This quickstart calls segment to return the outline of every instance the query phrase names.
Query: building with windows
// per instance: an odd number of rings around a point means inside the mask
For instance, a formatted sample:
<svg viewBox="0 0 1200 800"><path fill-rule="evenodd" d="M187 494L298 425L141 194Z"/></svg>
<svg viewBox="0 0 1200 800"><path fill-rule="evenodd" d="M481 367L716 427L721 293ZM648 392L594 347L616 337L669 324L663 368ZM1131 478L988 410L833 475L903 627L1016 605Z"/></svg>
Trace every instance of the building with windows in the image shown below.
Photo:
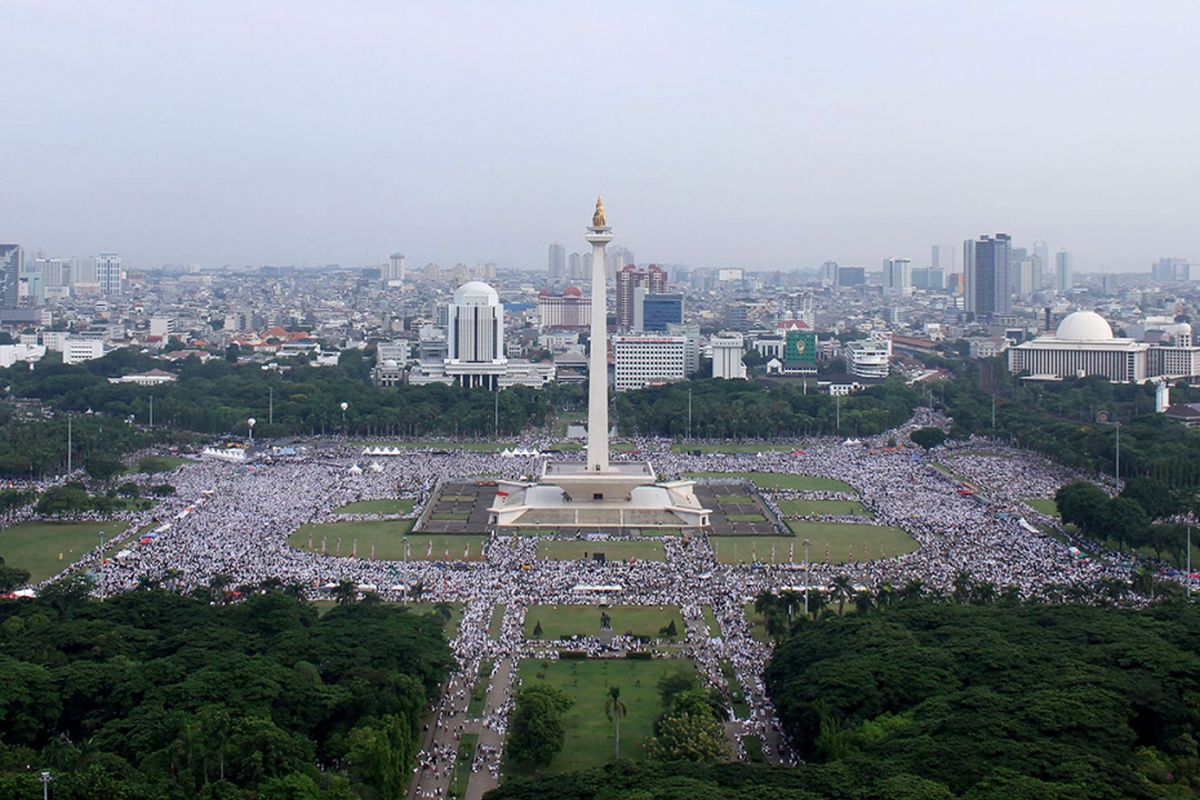
<svg viewBox="0 0 1200 800"><path fill-rule="evenodd" d="M680 293L648 293L639 286L634 292L637 297L634 330L645 332L667 332L669 324L680 324L683 320L684 297Z"/></svg>
<svg viewBox="0 0 1200 800"><path fill-rule="evenodd" d="M384 281L390 285L398 285L404 282L406 274L405 255L398 253L393 253L389 258Z"/></svg>
<svg viewBox="0 0 1200 800"><path fill-rule="evenodd" d="M848 342L844 348L844 356L848 374L856 378L884 379L888 376L890 369L891 348L889 343L880 340L870 339Z"/></svg>
<svg viewBox="0 0 1200 800"><path fill-rule="evenodd" d="M1008 363L1011 373L1027 373L1030 379L1052 380L1089 375L1103 376L1114 382L1139 382L1154 378L1189 379L1200 375L1200 348L1190 344L1190 330L1185 337L1182 332L1171 340L1180 344L1155 344L1134 339L1115 337L1108 322L1094 311L1077 311L1063 318L1054 334L1038 337L1008 350Z"/></svg>
<svg viewBox="0 0 1200 800"><path fill-rule="evenodd" d="M966 310L976 319L990 319L995 316L1008 314L1010 309L1011 291L1010 261L1011 253L1011 236L999 232L995 237L984 235L977 241L967 240L964 244L964 259L967 301Z"/></svg>
<svg viewBox="0 0 1200 800"><path fill-rule="evenodd" d="M548 274L550 282L557 282L567 279L567 264L565 247L560 242L552 242L548 248Z"/></svg>
<svg viewBox="0 0 1200 800"><path fill-rule="evenodd" d="M62 360L63 364L70 365L103 357L105 353L103 342L99 339L68 337L64 343Z"/></svg>
<svg viewBox="0 0 1200 800"><path fill-rule="evenodd" d="M584 328L589 324L591 309L591 299L583 296L580 289L573 287L567 287L560 296L551 295L546 289L539 293L538 302L539 323L541 328Z"/></svg>
<svg viewBox="0 0 1200 800"><path fill-rule="evenodd" d="M628 264L616 273L616 282L615 311L618 330L627 331L633 329L635 320L635 289L642 286L648 294L665 292L666 288L666 272L653 263L646 270L641 270L632 264Z"/></svg>
<svg viewBox="0 0 1200 800"><path fill-rule="evenodd" d="M643 388L647 386L680 381L686 379L686 354L687 340L685 336L618 335L614 341L614 364L615 386L617 392Z"/></svg>
<svg viewBox="0 0 1200 800"><path fill-rule="evenodd" d="M1067 292L1073 287L1073 264L1071 254L1065 250L1060 250L1055 256L1055 286L1058 292L1063 293Z"/></svg>
<svg viewBox="0 0 1200 800"><path fill-rule="evenodd" d="M99 254L95 260L95 267L96 281L99 285L101 294L108 296L120 295L122 288L122 261L119 255L113 254Z"/></svg>
<svg viewBox="0 0 1200 800"><path fill-rule="evenodd" d="M712 352L713 377L725 379L745 379L747 374L745 365L743 361L744 351L744 338L740 333L732 332L726 332L713 336L710 340L710 345Z"/></svg>
<svg viewBox="0 0 1200 800"><path fill-rule="evenodd" d="M7 308L16 308L18 304L19 279L23 269L23 252L21 246L16 244L0 244L0 307Z"/></svg>

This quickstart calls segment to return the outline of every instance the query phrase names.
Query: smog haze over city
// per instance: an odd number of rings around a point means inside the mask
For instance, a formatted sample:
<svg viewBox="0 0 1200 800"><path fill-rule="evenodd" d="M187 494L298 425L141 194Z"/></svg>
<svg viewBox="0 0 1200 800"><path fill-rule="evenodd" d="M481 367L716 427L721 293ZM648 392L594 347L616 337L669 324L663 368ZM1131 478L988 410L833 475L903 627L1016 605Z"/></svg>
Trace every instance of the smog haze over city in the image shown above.
<svg viewBox="0 0 1200 800"><path fill-rule="evenodd" d="M885 257L926 258L930 246L999 231L1069 249L1081 271L1141 271L1162 255L1196 256L1197 129L1195 32L1200 26L1200 5L1190 2L808 2L394 3L0 0L0 94L9 112L2 136L0 214L6 239L53 253L121 252L127 265L379 264L401 247L412 264L492 261L516 269L544 265L546 242L579 236L580 215L603 190L622 243L650 260L752 270L814 268L827 259L875 267Z"/></svg>

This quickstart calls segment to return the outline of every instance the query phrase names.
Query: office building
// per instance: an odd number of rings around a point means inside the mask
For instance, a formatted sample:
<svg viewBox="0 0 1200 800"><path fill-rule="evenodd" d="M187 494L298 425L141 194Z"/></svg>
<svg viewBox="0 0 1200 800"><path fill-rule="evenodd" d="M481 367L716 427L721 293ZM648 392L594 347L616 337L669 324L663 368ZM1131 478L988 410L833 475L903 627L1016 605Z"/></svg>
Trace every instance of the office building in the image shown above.
<svg viewBox="0 0 1200 800"><path fill-rule="evenodd" d="M911 295L913 288L911 270L911 260L904 258L890 258L883 261L883 284L885 293L895 295Z"/></svg>
<svg viewBox="0 0 1200 800"><path fill-rule="evenodd" d="M710 344L712 353L713 377L724 379L745 379L747 375L745 365L743 361L744 351L744 338L740 333L732 332L724 332L711 337Z"/></svg>
<svg viewBox="0 0 1200 800"><path fill-rule="evenodd" d="M682 336L686 339L685 348L685 374L691 376L699 371L701 334L699 324L692 324L668 324L667 333L673 336Z"/></svg>
<svg viewBox="0 0 1200 800"><path fill-rule="evenodd" d="M16 244L0 244L0 307L9 308L16 308L18 304L19 280L24 268L23 263L23 252L21 246Z"/></svg>
<svg viewBox="0 0 1200 800"><path fill-rule="evenodd" d="M386 269L385 280L388 284L402 284L405 279L406 268L405 265L405 255L398 253L393 253L389 258L389 262Z"/></svg>
<svg viewBox="0 0 1200 800"><path fill-rule="evenodd" d="M119 255L113 254L99 254L95 260L95 279L99 286L100 293L105 296L112 296L119 295L122 290L122 261Z"/></svg>
<svg viewBox="0 0 1200 800"><path fill-rule="evenodd" d="M861 267L838 267L838 286L864 286L866 283L866 277L865 268Z"/></svg>
<svg viewBox="0 0 1200 800"><path fill-rule="evenodd" d="M880 340L869 339L849 342L845 345L844 356L848 373L855 378L884 379L889 375L891 350L890 343Z"/></svg>
<svg viewBox="0 0 1200 800"><path fill-rule="evenodd" d="M839 280L839 267L836 261L826 261L821 265L820 275L821 281L827 285L836 286Z"/></svg>
<svg viewBox="0 0 1200 800"><path fill-rule="evenodd" d="M640 312L635 323L635 330L646 332L666 332L669 325L682 323L684 302L683 295L678 293L662 293L654 294L646 293L642 287L638 287L634 292L641 295L641 303L634 305Z"/></svg>
<svg viewBox="0 0 1200 800"><path fill-rule="evenodd" d="M686 337L665 335L656 336L640 335L618 335L614 341L614 365L615 385L616 391L624 391L683 380L686 378Z"/></svg>
<svg viewBox="0 0 1200 800"><path fill-rule="evenodd" d="M567 287L560 296L551 295L549 291L544 290L539 293L538 302L539 323L542 329L563 327L572 328L583 328L590 324L591 299L584 296L578 287Z"/></svg>
<svg viewBox="0 0 1200 800"><path fill-rule="evenodd" d="M977 319L990 319L998 315L1007 315L1010 309L1011 291L1010 266L1011 236L1002 233L992 237L984 235L977 241L968 240L964 245L964 261L966 265L966 286L968 297L967 310Z"/></svg>
<svg viewBox="0 0 1200 800"><path fill-rule="evenodd" d="M1070 291L1073 285L1073 264L1071 254L1065 250L1060 250L1055 257L1055 288L1060 292L1064 293Z"/></svg>
<svg viewBox="0 0 1200 800"><path fill-rule="evenodd" d="M588 279L587 270L590 265L584 262L584 256L577 252L569 254L567 271L569 280L575 281Z"/></svg>
<svg viewBox="0 0 1200 800"><path fill-rule="evenodd" d="M653 263L645 270L639 270L634 264L627 264L616 273L616 320L618 329L624 331L633 329L635 318L635 288L644 287L648 293L663 293L666 288L666 273Z"/></svg>
<svg viewBox="0 0 1200 800"><path fill-rule="evenodd" d="M99 339L68 337L65 342L63 348L62 363L68 365L75 364L103 357L104 353L104 343Z"/></svg>
<svg viewBox="0 0 1200 800"><path fill-rule="evenodd" d="M1152 277L1157 281L1164 282L1184 282L1190 280L1190 264L1186 259L1176 258L1160 258L1151 268Z"/></svg>
<svg viewBox="0 0 1200 800"><path fill-rule="evenodd" d="M567 278L567 264L565 246L558 242L552 242L548 248L548 276L551 283L566 280Z"/></svg>

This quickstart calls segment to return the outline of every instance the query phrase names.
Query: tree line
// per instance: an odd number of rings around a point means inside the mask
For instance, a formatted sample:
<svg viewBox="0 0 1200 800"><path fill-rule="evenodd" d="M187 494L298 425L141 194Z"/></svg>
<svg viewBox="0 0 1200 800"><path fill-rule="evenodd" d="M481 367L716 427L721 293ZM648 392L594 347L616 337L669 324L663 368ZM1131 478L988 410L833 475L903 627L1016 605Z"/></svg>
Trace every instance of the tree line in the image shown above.
<svg viewBox="0 0 1200 800"><path fill-rule="evenodd" d="M0 799L40 797L39 770L51 770L55 798L267 800L347 800L398 797L407 785L419 741L423 711L437 695L451 662L440 616L418 614L399 606L366 603L341 605L319 619L316 608L278 590L255 593L244 602L226 606L157 591L139 591L96 602L86 599L86 586L72 580L49 587L37 600L0 602Z"/></svg>

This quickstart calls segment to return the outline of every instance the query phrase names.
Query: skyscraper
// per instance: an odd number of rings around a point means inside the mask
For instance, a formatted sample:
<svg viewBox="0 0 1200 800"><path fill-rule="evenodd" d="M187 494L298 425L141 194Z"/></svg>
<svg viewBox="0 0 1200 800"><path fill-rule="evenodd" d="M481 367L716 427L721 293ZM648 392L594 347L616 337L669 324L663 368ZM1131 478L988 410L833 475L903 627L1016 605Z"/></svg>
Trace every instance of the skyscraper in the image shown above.
<svg viewBox="0 0 1200 800"><path fill-rule="evenodd" d="M551 282L556 282L566 279L567 275L566 271L567 267L565 246L558 242L553 242L548 249L548 274Z"/></svg>
<svg viewBox="0 0 1200 800"><path fill-rule="evenodd" d="M619 330L631 330L634 324L636 311L635 304L635 288L644 287L647 293L662 293L666 287L666 272L653 263L645 270L640 270L633 264L628 264L616 274L616 320Z"/></svg>
<svg viewBox="0 0 1200 800"><path fill-rule="evenodd" d="M498 376L503 373L506 362L504 347L504 309L495 290L483 282L471 281L459 287L447 307L448 368L453 368L457 382L465 386L481 386L496 388Z"/></svg>
<svg viewBox="0 0 1200 800"><path fill-rule="evenodd" d="M405 255L398 253L394 253L390 256L385 279L388 282L403 282L405 279Z"/></svg>
<svg viewBox="0 0 1200 800"><path fill-rule="evenodd" d="M883 260L883 276L885 292L892 294L902 294L907 295L912 293L912 284L911 261L905 258L893 258Z"/></svg>
<svg viewBox="0 0 1200 800"><path fill-rule="evenodd" d="M1011 237L1007 234L998 233L995 237L981 236L978 241L968 242L964 249L964 259L970 257L967 274L968 302L973 304L967 308L977 319L1009 314L1011 290L1010 269Z"/></svg>
<svg viewBox="0 0 1200 800"><path fill-rule="evenodd" d="M1035 240L1032 246L1033 256L1037 259L1034 266L1036 290L1046 288L1045 277L1045 272L1049 269L1051 262L1047 243L1042 240Z"/></svg>
<svg viewBox="0 0 1200 800"><path fill-rule="evenodd" d="M120 295L122 287L122 262L120 256L115 254L99 254L95 260L95 266L96 280L99 284L101 293L105 296Z"/></svg>
<svg viewBox="0 0 1200 800"><path fill-rule="evenodd" d="M1060 292L1066 292L1071 289L1073 282L1073 267L1071 255L1067 250L1060 250L1055 257L1055 271L1056 289Z"/></svg>
<svg viewBox="0 0 1200 800"><path fill-rule="evenodd" d="M976 295L975 286L977 281L976 274L974 240L968 239L963 242L963 281L964 307L968 317L973 319L977 313L976 304Z"/></svg>
<svg viewBox="0 0 1200 800"><path fill-rule="evenodd" d="M18 300L18 282L23 266L23 255L21 246L16 244L0 244L0 307L9 308L17 308Z"/></svg>

